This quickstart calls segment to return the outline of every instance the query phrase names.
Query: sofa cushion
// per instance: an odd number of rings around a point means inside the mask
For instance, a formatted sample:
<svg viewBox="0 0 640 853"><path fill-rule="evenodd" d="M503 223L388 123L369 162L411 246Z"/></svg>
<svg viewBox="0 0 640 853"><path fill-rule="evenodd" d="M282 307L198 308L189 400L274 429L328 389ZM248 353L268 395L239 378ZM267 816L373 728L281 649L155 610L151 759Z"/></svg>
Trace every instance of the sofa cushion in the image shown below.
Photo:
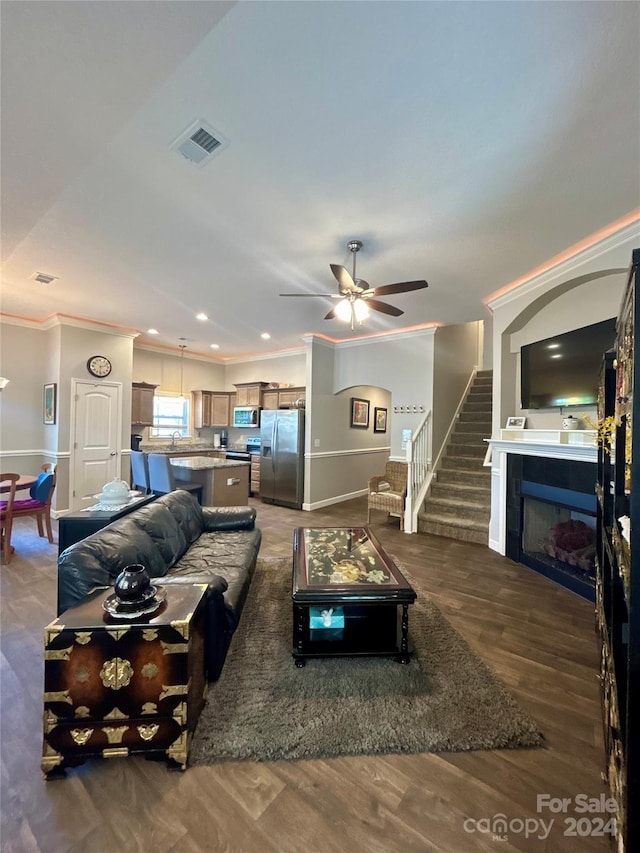
<svg viewBox="0 0 640 853"><path fill-rule="evenodd" d="M181 525L169 508L158 501L142 508L138 511L127 516L123 520L135 525L142 532L148 536L157 550L164 564L164 570L153 576L164 575L182 556L188 550L188 544Z"/></svg>
<svg viewBox="0 0 640 853"><path fill-rule="evenodd" d="M142 510L147 509L151 511L160 506L168 509L181 530L186 542L185 550L198 538L204 527L202 508L198 501L194 498L193 494L182 489L178 489L160 497L152 504Z"/></svg>
<svg viewBox="0 0 640 853"><path fill-rule="evenodd" d="M168 568L160 552L149 535L127 517L119 520L65 550L58 559L58 608L59 613L83 600L96 587L112 586L117 576L125 566L138 563L144 565L152 578L164 576Z"/></svg>
<svg viewBox="0 0 640 853"><path fill-rule="evenodd" d="M256 508L247 506L238 506L236 507L202 507L202 512L203 528L206 531L221 530L246 530L254 528L256 516Z"/></svg>
<svg viewBox="0 0 640 853"><path fill-rule="evenodd" d="M227 614L228 629L232 633L237 627L254 571L261 540L261 530L254 529L249 531L204 532L172 568L168 577L181 582L202 582L211 573L224 578L228 585L223 597Z"/></svg>

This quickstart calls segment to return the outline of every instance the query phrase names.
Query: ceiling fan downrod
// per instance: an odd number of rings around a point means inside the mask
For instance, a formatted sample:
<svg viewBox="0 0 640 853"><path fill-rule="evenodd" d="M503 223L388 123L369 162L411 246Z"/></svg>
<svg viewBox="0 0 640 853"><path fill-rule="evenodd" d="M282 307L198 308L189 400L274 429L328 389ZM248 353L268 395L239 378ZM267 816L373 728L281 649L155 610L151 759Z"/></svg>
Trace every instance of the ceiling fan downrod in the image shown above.
<svg viewBox="0 0 640 853"><path fill-rule="evenodd" d="M347 245L348 249L352 252L353 256L353 269L352 278L357 287L356 270L356 256L357 252L361 249L363 245L362 241L355 239L349 241Z"/></svg>

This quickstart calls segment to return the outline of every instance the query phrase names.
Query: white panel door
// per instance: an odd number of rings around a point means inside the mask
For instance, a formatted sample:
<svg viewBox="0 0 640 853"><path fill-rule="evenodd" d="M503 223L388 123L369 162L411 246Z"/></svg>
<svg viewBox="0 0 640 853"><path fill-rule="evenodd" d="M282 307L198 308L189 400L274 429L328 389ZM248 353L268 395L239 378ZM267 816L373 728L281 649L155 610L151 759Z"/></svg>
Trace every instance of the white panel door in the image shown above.
<svg viewBox="0 0 640 853"><path fill-rule="evenodd" d="M75 386L75 407L73 449L73 477L72 482L73 494L72 503L74 511L95 502L94 496L100 492L104 484L120 475L120 427L121 387L116 385L77 382Z"/></svg>

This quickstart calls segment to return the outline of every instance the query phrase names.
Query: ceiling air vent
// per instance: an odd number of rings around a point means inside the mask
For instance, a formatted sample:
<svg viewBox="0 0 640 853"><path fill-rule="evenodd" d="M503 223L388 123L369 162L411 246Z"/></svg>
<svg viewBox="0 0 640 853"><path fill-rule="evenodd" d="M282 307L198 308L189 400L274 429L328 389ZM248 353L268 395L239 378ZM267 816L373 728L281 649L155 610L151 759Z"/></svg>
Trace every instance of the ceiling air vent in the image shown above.
<svg viewBox="0 0 640 853"><path fill-rule="evenodd" d="M52 275L39 272L36 272L32 277L35 281L43 285L48 285L55 281L58 277Z"/></svg>
<svg viewBox="0 0 640 853"><path fill-rule="evenodd" d="M178 151L185 158L199 166L203 165L228 145L228 141L219 132L202 120L197 120L188 127L171 145L171 149Z"/></svg>

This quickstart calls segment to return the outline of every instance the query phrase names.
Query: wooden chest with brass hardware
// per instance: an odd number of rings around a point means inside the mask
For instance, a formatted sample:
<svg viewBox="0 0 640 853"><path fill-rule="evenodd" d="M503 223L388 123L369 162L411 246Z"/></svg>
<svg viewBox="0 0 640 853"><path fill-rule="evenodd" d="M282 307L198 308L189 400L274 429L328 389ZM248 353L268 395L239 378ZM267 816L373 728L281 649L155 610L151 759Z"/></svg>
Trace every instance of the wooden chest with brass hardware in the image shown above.
<svg viewBox="0 0 640 853"><path fill-rule="evenodd" d="M190 741L205 697L204 628L206 584L174 584L166 586L166 602L157 613L127 621L117 620L104 612L102 602L114 589L100 589L81 604L65 612L44 629L44 725L42 769L47 778L64 774L65 768L95 757L108 758L142 754L150 758L164 758L174 767L185 769Z"/></svg>

